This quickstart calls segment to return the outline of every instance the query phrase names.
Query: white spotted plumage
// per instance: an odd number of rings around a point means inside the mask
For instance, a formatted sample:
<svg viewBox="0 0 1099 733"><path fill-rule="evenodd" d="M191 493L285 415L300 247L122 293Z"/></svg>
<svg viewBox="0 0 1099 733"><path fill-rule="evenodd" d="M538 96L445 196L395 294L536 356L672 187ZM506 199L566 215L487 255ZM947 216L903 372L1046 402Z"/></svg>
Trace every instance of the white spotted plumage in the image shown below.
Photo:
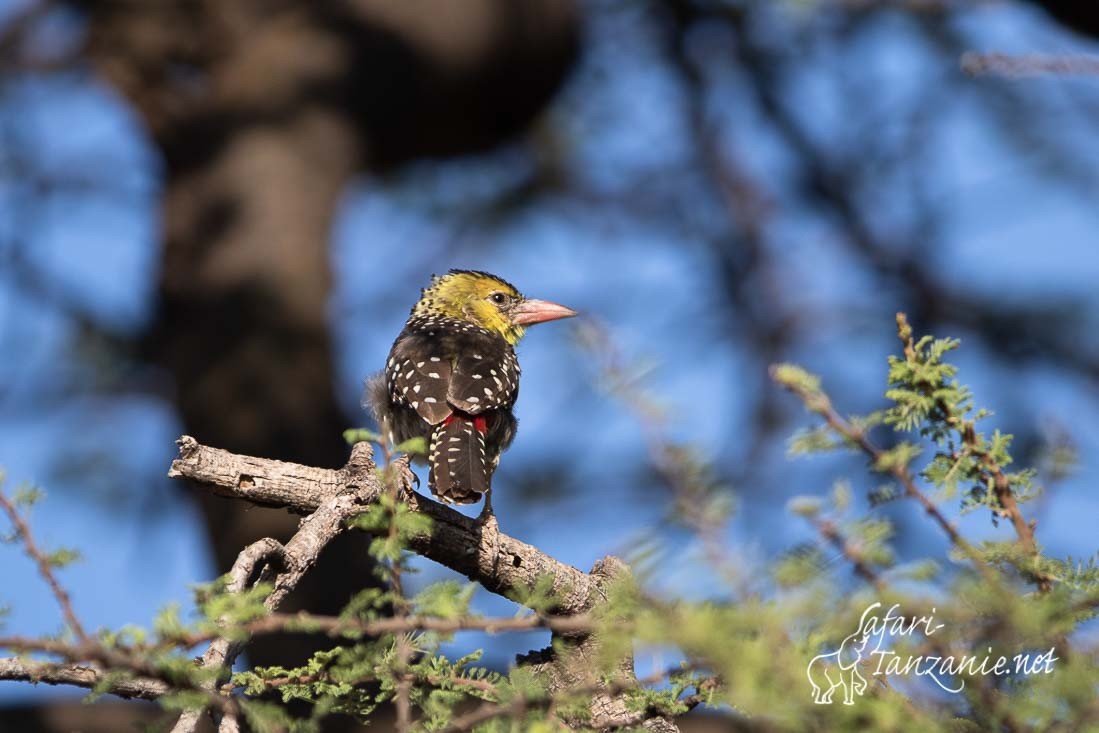
<svg viewBox="0 0 1099 733"><path fill-rule="evenodd" d="M511 410L518 396L519 368L514 347L536 309L513 286L487 273L455 271L441 277L433 277L394 344L371 400L384 430L399 442L418 436L429 439L430 487L441 500L463 503L476 500L487 489L501 453L513 440L517 424Z"/></svg>

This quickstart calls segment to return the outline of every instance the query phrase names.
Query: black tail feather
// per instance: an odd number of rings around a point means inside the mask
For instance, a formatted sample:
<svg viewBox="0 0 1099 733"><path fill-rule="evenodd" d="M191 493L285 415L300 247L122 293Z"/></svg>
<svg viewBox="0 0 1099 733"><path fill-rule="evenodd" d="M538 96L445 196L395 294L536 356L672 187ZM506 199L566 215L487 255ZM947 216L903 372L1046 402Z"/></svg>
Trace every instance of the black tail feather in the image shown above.
<svg viewBox="0 0 1099 733"><path fill-rule="evenodd" d="M478 502L483 494L488 491L490 479L485 449L485 435L477 429L473 418L465 418L455 414L445 422L435 426L429 448L429 484L435 496L444 502L464 504Z"/></svg>

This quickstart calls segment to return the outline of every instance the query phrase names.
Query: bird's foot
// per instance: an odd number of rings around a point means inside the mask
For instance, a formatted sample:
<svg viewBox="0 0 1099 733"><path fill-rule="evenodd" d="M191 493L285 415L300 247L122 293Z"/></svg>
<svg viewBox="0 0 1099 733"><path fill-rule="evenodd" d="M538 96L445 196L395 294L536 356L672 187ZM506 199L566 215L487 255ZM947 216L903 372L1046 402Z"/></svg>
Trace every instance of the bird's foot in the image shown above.
<svg viewBox="0 0 1099 733"><path fill-rule="evenodd" d="M483 506L477 520L478 525L483 528L487 528L493 531L498 531L498 523L491 504L491 490L485 494Z"/></svg>
<svg viewBox="0 0 1099 733"><path fill-rule="evenodd" d="M495 514L482 512L477 519L477 523L483 528L493 530L498 530L498 522Z"/></svg>
<svg viewBox="0 0 1099 733"><path fill-rule="evenodd" d="M411 455L405 454L396 459L393 465L396 470L398 479L404 494L410 494L414 491L413 486L419 489L420 483L419 478L411 468Z"/></svg>
<svg viewBox="0 0 1099 733"><path fill-rule="evenodd" d="M476 521L476 530L482 547L493 548L497 545L500 532L497 519L494 513L490 511L481 511Z"/></svg>

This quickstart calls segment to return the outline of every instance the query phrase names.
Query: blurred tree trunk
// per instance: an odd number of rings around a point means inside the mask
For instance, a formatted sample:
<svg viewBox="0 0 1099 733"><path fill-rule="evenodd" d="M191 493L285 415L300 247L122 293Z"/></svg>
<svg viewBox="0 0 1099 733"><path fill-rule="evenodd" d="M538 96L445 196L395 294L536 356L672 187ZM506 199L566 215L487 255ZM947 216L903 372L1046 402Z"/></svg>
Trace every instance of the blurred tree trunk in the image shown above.
<svg viewBox="0 0 1099 733"><path fill-rule="evenodd" d="M1030 0L1028 1L1043 8L1063 26L1083 35L1089 36L1094 38L1099 37L1099 5L1093 2L1081 2L1077 0Z"/></svg>
<svg viewBox="0 0 1099 733"><path fill-rule="evenodd" d="M163 222L165 247L156 326L149 340L150 356L171 371L178 391L177 403L187 432L267 456L314 465L339 466L346 460L347 448L340 433L356 418L342 414L334 390L334 357L326 310L332 282L327 247L333 214L357 156L355 137L337 120L320 113L304 113L276 127L245 127L202 168L169 173L164 199ZM262 536L288 539L298 521L281 510L243 509L215 497L199 496L220 570L226 571L241 548ZM304 606L337 613L352 592L374 582L364 549L347 535L312 579L308 577L291 608ZM303 657L310 649L284 639L250 647L250 657L258 664L283 664Z"/></svg>
<svg viewBox="0 0 1099 733"><path fill-rule="evenodd" d="M335 394L334 358L327 309L332 283L328 247L333 218L344 188L356 173L391 167L418 156L458 154L491 146L520 130L541 109L570 69L578 46L578 20L569 0L471 0L460 3L430 3L401 0L312 3L267 1L209 2L100 2L75 2L89 22L88 55L94 66L138 111L164 160L163 262L156 319L144 343L147 355L174 375L179 410L188 434L230 450L324 466L342 465L347 452L340 433L362 418L342 414ZM203 509L219 566L224 572L245 544L262 536L287 537L298 522L283 512L251 509L205 496ZM373 582L362 547L349 537L328 552L295 603L323 613L337 611L353 592ZM249 656L257 664L290 663L313 647L267 638L250 646ZM380 256L376 271L385 278L386 260Z"/></svg>

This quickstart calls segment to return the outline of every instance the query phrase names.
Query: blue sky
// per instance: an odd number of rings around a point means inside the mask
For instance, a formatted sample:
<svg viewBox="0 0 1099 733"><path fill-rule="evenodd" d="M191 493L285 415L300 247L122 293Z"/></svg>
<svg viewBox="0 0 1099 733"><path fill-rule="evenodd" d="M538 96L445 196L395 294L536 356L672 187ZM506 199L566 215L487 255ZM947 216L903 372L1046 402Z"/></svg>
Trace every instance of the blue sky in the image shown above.
<svg viewBox="0 0 1099 733"><path fill-rule="evenodd" d="M380 365L421 286L432 272L462 266L499 272L529 294L569 304L608 327L624 353L655 365L646 382L668 407L670 434L694 441L723 471L745 457L743 436L764 380L761 365L729 334L713 259L698 239L714 226L712 204L674 173L693 166L678 83L662 64L644 14L627 10L603 16L589 31L591 50L579 75L550 111L569 134L564 160L590 198L555 196L492 226L469 225L468 210L522 179L528 159L516 148L447 164L425 163L384 183L364 177L347 192L333 231L332 262L337 282L330 309L339 353L338 389L354 425L362 378ZM85 559L62 574L89 627L146 624L165 603L189 603L188 586L214 574L195 510L164 477L181 425L158 383L127 395L91 393L91 383L132 378L122 367L73 360L71 319L35 299L0 272L0 411L0 460L11 488L24 481L42 484L49 495L31 517L43 545L80 548ZM157 259L159 164L136 120L108 89L76 76L50 83L7 81L0 88L0 160L29 157L41 171L90 170L109 190L56 196L32 211L23 195L24 175L0 172L0 234L29 236L28 256L50 284L111 329L138 330L152 305ZM1086 300L1080 322L1095 320L1099 218L1093 183L1056 174L1044 148L1022 151L979 95L969 93L947 100L915 158L941 214L937 244L929 253L959 286L1030 304L1071 292ZM501 467L494 502L503 529L584 570L605 553L629 553L639 538L666 531L664 495L638 489L631 467L644 455L640 428L627 409L593 385L595 372L565 323L534 328L519 351L524 371L520 437ZM807 331L785 357L819 371L852 412L879 407L897 302L837 244L836 226L790 201L788 155L764 130L733 76L717 68L708 112L727 145L774 195L778 213L770 237L782 260L785 302L801 314ZM1099 418L1095 385L1060 368L1007 363L964 333L957 360L980 403L998 411L988 425L1012 432L1057 424L1070 430L1082 464L1037 507L1040 538L1051 555L1092 555L1099 497L1093 485ZM904 22L886 20L850 48L815 50L798 91L815 135L842 140L851 111L838 78L851 66L867 70L866 82L881 87L882 136L896 133L887 112L910 105L916 92L948 76L958 60L935 57ZM850 475L860 489L872 487L856 459L828 457L790 464L777 437L764 456L758 485L736 487L742 509L729 528L729 542L742 556L767 559L811 535L782 509L789 496L824 491L835 477ZM1008 9L965 14L957 27L995 50L1095 50L1044 25L1035 13ZM1016 91L1033 97L1039 132L1087 142L1095 133L1079 109L1096 101L1095 81L1039 79L1016 82ZM10 547L0 547L0 601L13 605L6 628L24 635L58 630L60 618L30 562ZM571 462L576 492L553 500L517 497L506 490L523 469L547 459ZM686 570L692 549L683 536L668 532L674 551L664 556L666 590L698 597L713 592L711 578ZM881 226L904 219L911 186L891 177L868 195L881 205ZM941 555L942 541L901 504L885 510L905 523L907 545ZM495 664L545 642L539 633L503 640L462 637L463 648L485 643ZM663 213L656 217L631 198L626 204L598 202L635 194L640 179ZM980 513L959 520L975 536L1007 536ZM0 700L74 693L0 684ZM487 613L512 612L507 601L479 595L477 607ZM1094 147L1081 143L1077 165L1093 166ZM424 583L446 572L423 562ZM66 457L91 470L59 471Z"/></svg>

